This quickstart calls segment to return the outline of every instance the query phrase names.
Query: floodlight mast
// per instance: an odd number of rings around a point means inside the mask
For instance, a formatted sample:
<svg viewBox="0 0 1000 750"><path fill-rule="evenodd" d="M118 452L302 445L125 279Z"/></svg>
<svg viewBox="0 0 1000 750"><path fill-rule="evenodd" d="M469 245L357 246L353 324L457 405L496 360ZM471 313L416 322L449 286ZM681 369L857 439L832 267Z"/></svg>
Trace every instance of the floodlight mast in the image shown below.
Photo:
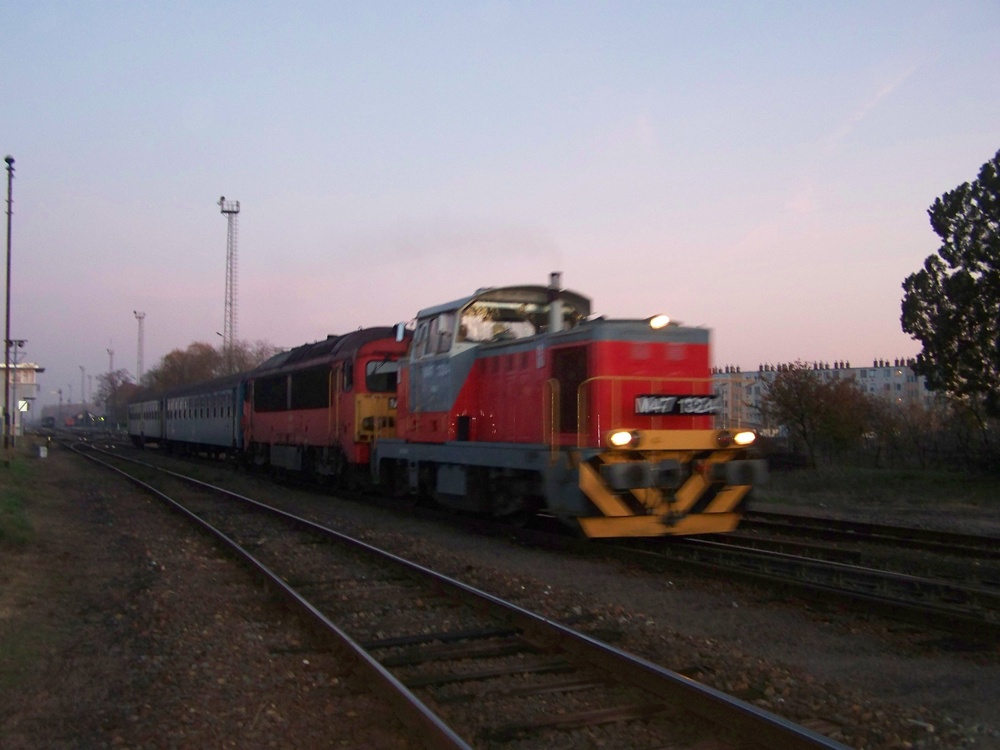
<svg viewBox="0 0 1000 750"><path fill-rule="evenodd" d="M222 214L226 215L228 224L227 243L226 283L224 309L223 344L223 351L229 371L232 369L232 350L236 340L237 314L238 246L238 215L240 211L240 201L226 201L223 195L218 202Z"/></svg>
<svg viewBox="0 0 1000 750"><path fill-rule="evenodd" d="M136 378L137 384L141 382L143 371L144 328L144 324L145 312L134 311L134 315L138 322L137 362L137 371ZM111 354L110 349L108 354Z"/></svg>

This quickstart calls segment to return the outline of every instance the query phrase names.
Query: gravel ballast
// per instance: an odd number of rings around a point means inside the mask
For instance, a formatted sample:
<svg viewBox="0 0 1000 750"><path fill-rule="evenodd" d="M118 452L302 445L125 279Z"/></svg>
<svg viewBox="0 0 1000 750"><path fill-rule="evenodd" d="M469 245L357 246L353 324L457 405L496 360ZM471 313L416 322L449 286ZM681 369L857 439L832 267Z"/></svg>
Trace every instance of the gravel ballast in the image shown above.
<svg viewBox="0 0 1000 750"><path fill-rule="evenodd" d="M0 744L4 747L411 747L405 733L332 653L239 567L229 565L207 540L189 536L183 522L119 480L96 472L77 457L54 449L37 478L40 499L28 508L39 535L36 545L0 557L0 642L21 644L0 656ZM602 558L567 556L365 505L267 484L221 469L204 471L246 493L290 508L552 618L575 622L581 630L796 721L804 721L854 747L1000 747L1000 663L996 649L945 652L933 632L791 600L711 576L653 574Z"/></svg>

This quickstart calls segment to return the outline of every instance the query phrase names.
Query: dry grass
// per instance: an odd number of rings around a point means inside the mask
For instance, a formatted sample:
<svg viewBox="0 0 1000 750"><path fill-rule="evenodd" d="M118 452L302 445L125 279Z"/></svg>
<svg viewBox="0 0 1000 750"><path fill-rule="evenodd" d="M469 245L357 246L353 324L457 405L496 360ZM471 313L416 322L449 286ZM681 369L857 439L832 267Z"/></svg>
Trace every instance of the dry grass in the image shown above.
<svg viewBox="0 0 1000 750"><path fill-rule="evenodd" d="M33 539L34 532L25 509L25 498L34 468L30 461L17 454L6 466L0 465L0 552L8 552L12 549L22 548Z"/></svg>
<svg viewBox="0 0 1000 750"><path fill-rule="evenodd" d="M988 510L1000 510L1000 477L953 472L848 468L820 468L813 470L803 469L772 474L768 484L755 488L755 497L761 501L793 505L821 505L826 507L875 506L886 509L899 508L938 508L945 504L952 508L968 508Z"/></svg>

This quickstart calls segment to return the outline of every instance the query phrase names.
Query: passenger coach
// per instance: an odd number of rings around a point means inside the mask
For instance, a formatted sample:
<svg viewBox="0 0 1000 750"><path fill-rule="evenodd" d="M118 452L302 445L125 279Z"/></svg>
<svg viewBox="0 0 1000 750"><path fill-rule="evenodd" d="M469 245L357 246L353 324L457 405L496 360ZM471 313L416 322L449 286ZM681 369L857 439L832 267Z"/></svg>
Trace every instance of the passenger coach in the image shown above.
<svg viewBox="0 0 1000 750"><path fill-rule="evenodd" d="M129 405L129 433L134 444L143 445L154 442L168 450L183 452L212 452L238 455L242 450L242 418L244 395L244 375L237 374L213 380L169 389Z"/></svg>
<svg viewBox="0 0 1000 750"><path fill-rule="evenodd" d="M133 444L137 447L142 447L149 443L159 444L163 438L162 402L158 397L150 396L140 401L131 402L128 406L128 433Z"/></svg>

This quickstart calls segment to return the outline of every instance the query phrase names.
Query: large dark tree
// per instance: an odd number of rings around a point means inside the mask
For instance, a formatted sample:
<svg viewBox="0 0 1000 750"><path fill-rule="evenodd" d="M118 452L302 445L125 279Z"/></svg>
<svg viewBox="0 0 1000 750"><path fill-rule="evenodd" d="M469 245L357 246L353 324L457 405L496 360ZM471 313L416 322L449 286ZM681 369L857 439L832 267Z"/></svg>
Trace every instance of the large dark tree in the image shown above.
<svg viewBox="0 0 1000 750"><path fill-rule="evenodd" d="M909 276L903 283L902 329L922 343L923 349L917 358L915 370L926 378L928 387L956 397L989 417L1000 417L1000 156L999 152L981 168L978 178L973 183L966 183L938 198L928 211L932 227L943 243L937 253L925 259L923 269Z"/></svg>

